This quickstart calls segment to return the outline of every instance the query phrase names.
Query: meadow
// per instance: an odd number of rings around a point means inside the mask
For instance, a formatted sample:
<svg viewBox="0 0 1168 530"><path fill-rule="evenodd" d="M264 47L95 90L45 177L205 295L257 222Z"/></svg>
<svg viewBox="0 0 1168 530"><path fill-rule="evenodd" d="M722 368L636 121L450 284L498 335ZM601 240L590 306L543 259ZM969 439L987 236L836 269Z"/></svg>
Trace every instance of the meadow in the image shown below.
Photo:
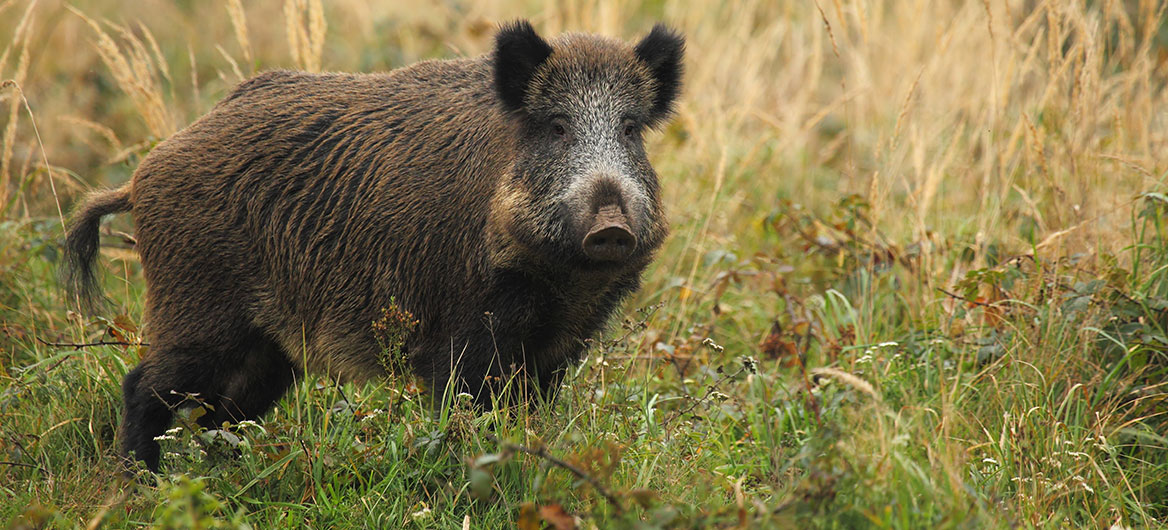
<svg viewBox="0 0 1168 530"><path fill-rule="evenodd" d="M930 2L926 0L702 1L570 0L553 4L518 0L414 2L183 0L0 0L0 522L12 528L835 528L1168 527L1168 4L1151 0ZM208 432L184 417L163 440L165 470L152 484L121 481L116 453L121 378L149 349L142 316L144 288L129 215L114 216L104 226L100 267L109 309L85 315L59 289L56 273L69 208L90 189L120 186L152 147L208 110L240 80L276 67L321 71L384 71L425 59L486 54L498 22L528 17L543 35L582 30L634 40L662 20L687 36L685 87L676 118L647 139L673 230L637 294L573 369L555 402L481 412L457 398L432 412L419 382L405 373L362 387L307 377L261 421Z"/></svg>

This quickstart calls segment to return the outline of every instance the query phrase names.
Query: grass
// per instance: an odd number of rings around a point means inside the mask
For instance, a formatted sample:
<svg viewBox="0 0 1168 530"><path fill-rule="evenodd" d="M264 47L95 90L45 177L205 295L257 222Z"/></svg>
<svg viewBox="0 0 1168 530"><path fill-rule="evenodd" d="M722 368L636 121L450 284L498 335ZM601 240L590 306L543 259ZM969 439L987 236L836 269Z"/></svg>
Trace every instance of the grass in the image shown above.
<svg viewBox="0 0 1168 530"><path fill-rule="evenodd" d="M519 528L892 527L1168 527L1168 164L1168 31L1162 2L742 2L731 5L665 1L445 3L435 7L293 0L280 3L149 1L134 9L115 1L0 1L0 280L0 519L14 527L318 527ZM151 146L206 111L238 80L269 68L382 71L422 59L484 53L497 20L529 16L542 32L592 31L633 39L664 19L688 36L686 88L678 117L649 141L674 231L637 296L576 368L556 402L478 414L456 398L432 415L408 375L359 388L308 377L261 422L231 431L200 431L187 420L164 441L166 476L132 494L116 479L115 428L121 415L119 379L147 352L139 343L144 285L125 233L133 233L128 215L111 219L101 260L111 311L81 316L59 293L55 277L64 212L87 188L120 185ZM129 342L77 349L48 343Z"/></svg>

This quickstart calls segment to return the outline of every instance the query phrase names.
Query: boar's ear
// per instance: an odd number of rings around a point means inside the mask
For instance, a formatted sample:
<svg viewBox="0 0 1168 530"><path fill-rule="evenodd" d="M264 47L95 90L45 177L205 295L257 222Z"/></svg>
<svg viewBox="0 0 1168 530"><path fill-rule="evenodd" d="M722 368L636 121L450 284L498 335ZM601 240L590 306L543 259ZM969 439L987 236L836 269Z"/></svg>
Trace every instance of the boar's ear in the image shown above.
<svg viewBox="0 0 1168 530"><path fill-rule="evenodd" d="M682 60L685 46L684 39L681 35L658 22L647 36L636 45L635 52L638 58L645 62L656 82L656 91L651 116L652 122L660 122L672 112L674 102L679 94L683 67Z"/></svg>
<svg viewBox="0 0 1168 530"><path fill-rule="evenodd" d="M503 25L495 38L494 65L495 88L506 109L512 111L516 111L522 109L528 86L537 68L552 54L552 47L538 35L528 21L520 20Z"/></svg>

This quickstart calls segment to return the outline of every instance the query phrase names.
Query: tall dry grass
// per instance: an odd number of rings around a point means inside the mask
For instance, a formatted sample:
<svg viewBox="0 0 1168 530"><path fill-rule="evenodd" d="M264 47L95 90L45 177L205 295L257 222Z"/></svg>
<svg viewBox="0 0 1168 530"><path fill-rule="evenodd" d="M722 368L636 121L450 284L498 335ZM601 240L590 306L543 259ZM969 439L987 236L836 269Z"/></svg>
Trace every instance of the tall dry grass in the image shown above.
<svg viewBox="0 0 1168 530"><path fill-rule="evenodd" d="M694 173L705 180L671 187L675 204L710 204L713 199L731 208L709 232L734 234L743 216L766 208L750 198L760 190L784 190L808 203L843 192L860 192L872 203L875 220L885 231L906 238L925 238L929 232L1009 235L1011 218L1032 216L1044 238L1084 223L1082 234L1116 227L1106 219L1164 171L1165 127L1162 60L1148 54L1157 26L1133 28L1132 20L1160 20L1155 4L1145 2L1139 13L1128 13L1116 2L1097 10L1072 3L1044 2L1025 12L1020 4L902 2L866 10L861 3L834 2L825 8L762 3L707 10L667 9L667 18L677 19L700 56L689 61L687 97L680 121L694 132L674 171ZM782 173L757 174L759 168L782 168ZM762 147L774 149L768 160L760 160ZM1078 241L1095 243L1091 235L1080 235ZM731 195L710 199L709 190Z"/></svg>
<svg viewBox="0 0 1168 530"><path fill-rule="evenodd" d="M28 48L19 44L35 33L33 12L54 18L56 25L35 35L48 51L91 42L73 61L44 61L39 79L49 78L48 71L92 69L95 51L151 136L161 139L205 109L209 101L188 102L194 88L171 77L171 67L233 73L206 88L210 100L255 68L356 69L359 52L392 41L406 61L430 54L481 53L488 49L490 24L522 15L532 17L543 31L591 30L634 39L654 17L669 21L685 32L690 44L685 98L676 127L686 133L686 147L661 160L673 204L705 204L704 208L676 210L683 221L696 212L711 223L698 239L731 232L760 205L749 197L757 190L781 190L809 202L846 191L862 193L871 202L877 222L889 232L920 240L931 231L991 233L1018 214L1031 217L1045 237L1088 221L1125 203L1129 191L1158 177L1164 141L1161 59L1150 52L1164 6L1148 1L1129 11L1125 2L1104 2L1097 8L1058 2L963 3L897 2L876 8L863 2L792 4L755 1L733 4L664 3L658 16L647 16L640 2L575 1L532 11L503 1L424 9L339 2L326 9L319 1L287 0L277 14L271 6L245 8L237 1L201 3L184 16L173 4L157 0L130 14L102 2L63 16L60 5L28 3L0 60L19 63L5 78L25 77ZM80 106L56 109L57 100L38 102L51 119L56 112L87 120L102 110ZM357 28L355 41L334 40L326 51L327 17L338 21L333 27ZM270 20L274 14L285 20L283 26L250 24L248 18ZM402 24L381 35L370 23ZM227 37L199 47L195 37ZM111 25L98 20L107 15L130 21ZM56 138L50 151L66 150L68 141ZM166 31L165 54L153 35ZM187 48L202 56L190 61Z"/></svg>
<svg viewBox="0 0 1168 530"><path fill-rule="evenodd" d="M94 45L105 66L114 77L118 87L130 98L139 114L144 120L151 135L157 138L166 138L177 130L167 101L174 99L172 94L169 98L163 88L164 84L174 86L168 66L152 34L146 27L139 23L135 31L129 28L106 21L102 24L89 17L79 10L71 7L70 11L83 20L91 29L95 39ZM120 42L108 33L103 26L111 29L119 38Z"/></svg>
<svg viewBox="0 0 1168 530"><path fill-rule="evenodd" d="M321 57L323 50L327 28L323 7L320 0L286 0L284 6L288 47L292 54L293 62L298 68L312 72L319 72L321 68ZM236 24L243 27L243 22ZM231 20L235 20L234 14Z"/></svg>
<svg viewBox="0 0 1168 530"><path fill-rule="evenodd" d="M0 205L7 205L12 183L12 161L20 108L20 98L18 92L27 74L29 59L29 27L33 19L33 10L36 2L32 2L20 17L11 39L6 41L5 49L0 55L0 75L5 82L0 93L0 102L8 102L7 123L3 130L3 142L0 146ZM0 13L11 7L13 2L0 3ZM16 59L11 72L7 70L9 59L15 55Z"/></svg>

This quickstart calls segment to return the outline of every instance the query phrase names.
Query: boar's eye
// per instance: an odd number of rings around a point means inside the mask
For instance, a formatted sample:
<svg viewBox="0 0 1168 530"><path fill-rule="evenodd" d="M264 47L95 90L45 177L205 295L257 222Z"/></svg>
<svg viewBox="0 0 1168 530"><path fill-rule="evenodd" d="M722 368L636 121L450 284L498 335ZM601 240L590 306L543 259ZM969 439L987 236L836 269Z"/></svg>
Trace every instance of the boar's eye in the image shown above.
<svg viewBox="0 0 1168 530"><path fill-rule="evenodd" d="M553 118L550 123L551 132L558 138L567 140L569 136L569 132L565 121L561 118Z"/></svg>
<svg viewBox="0 0 1168 530"><path fill-rule="evenodd" d="M630 139L634 138L638 131L637 123L631 120L625 119L622 124L622 132L625 138Z"/></svg>

